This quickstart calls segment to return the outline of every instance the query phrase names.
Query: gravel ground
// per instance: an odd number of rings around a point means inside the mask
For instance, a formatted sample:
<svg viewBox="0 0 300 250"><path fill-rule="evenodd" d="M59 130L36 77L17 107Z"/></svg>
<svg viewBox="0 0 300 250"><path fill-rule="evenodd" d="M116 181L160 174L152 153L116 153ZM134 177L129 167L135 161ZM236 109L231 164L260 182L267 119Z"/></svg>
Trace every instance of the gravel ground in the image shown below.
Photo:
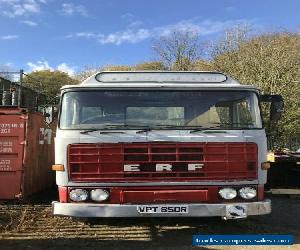
<svg viewBox="0 0 300 250"><path fill-rule="evenodd" d="M74 247L81 250L94 249L194 249L191 245L192 235L197 234L291 234L295 235L295 244L288 249L300 249L300 198L292 199L281 196L271 197L273 204L273 211L271 215L251 217L244 220L239 220L223 221L218 218L141 218L111 219L96 219L85 223L75 219L60 217L52 217L50 205L41 204L30 204L0 205L0 250L8 250L20 249L25 250L40 249L53 250L55 249L74 250ZM203 249L281 249L284 247L253 247L249 246L241 248L240 246L226 247L215 246L211 247L204 247Z"/></svg>

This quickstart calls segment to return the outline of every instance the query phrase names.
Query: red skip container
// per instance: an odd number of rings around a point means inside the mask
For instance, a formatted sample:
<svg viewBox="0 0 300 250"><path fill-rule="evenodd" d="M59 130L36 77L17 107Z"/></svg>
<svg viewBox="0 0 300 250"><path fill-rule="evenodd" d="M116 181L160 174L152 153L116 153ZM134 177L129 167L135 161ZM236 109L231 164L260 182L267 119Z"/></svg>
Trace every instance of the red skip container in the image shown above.
<svg viewBox="0 0 300 250"><path fill-rule="evenodd" d="M46 189L54 185L54 174L51 170L51 166L54 162L54 138L55 123L48 125L45 121L43 114L39 112L33 112L23 108L13 107L0 107L0 199L12 199L26 197L30 195Z"/></svg>

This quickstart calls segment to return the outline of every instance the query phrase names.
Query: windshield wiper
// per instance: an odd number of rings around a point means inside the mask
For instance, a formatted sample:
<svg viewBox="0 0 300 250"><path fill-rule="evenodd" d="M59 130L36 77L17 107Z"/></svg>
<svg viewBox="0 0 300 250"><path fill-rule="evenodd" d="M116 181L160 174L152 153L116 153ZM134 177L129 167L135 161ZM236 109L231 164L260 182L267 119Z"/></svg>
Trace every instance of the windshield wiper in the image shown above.
<svg viewBox="0 0 300 250"><path fill-rule="evenodd" d="M124 134L124 132L122 131L100 131L100 134Z"/></svg>
<svg viewBox="0 0 300 250"><path fill-rule="evenodd" d="M107 130L112 129L125 128L129 126L125 124L108 124L106 125L105 125L101 128L94 128L81 131L80 132L81 134L85 134L96 131Z"/></svg>
<svg viewBox="0 0 300 250"><path fill-rule="evenodd" d="M148 132L152 130L163 129L172 129L181 128L181 129L186 127L187 126L179 125L155 125L152 127L153 126L149 126L144 129L138 131L135 133L141 133Z"/></svg>
<svg viewBox="0 0 300 250"><path fill-rule="evenodd" d="M87 129L89 130L80 131L80 134L85 134L96 131L103 130L101 129Z"/></svg>
<svg viewBox="0 0 300 250"><path fill-rule="evenodd" d="M211 126L209 127L197 126L197 128L190 130L190 133L194 133L207 130L212 129L220 129L220 126Z"/></svg>
<svg viewBox="0 0 300 250"><path fill-rule="evenodd" d="M101 128L97 128L89 129L81 131L79 132L82 134L86 134L91 132L98 131L114 129L118 129L131 128L131 129L136 128L138 129L142 127L143 129L144 127L146 131L147 130L149 129L150 132L151 128L150 127L145 125L141 125L137 124L138 125L128 124L109 124L105 125ZM110 131L102 131L104 132L99 132L103 134L108 133L120 133L122 132Z"/></svg>
<svg viewBox="0 0 300 250"><path fill-rule="evenodd" d="M148 132L154 129L149 127L138 131L136 131L137 134L140 133Z"/></svg>
<svg viewBox="0 0 300 250"><path fill-rule="evenodd" d="M197 125L199 126L194 126L174 125L156 125L152 126L136 124L135 125L131 124L109 124L107 125L106 125L101 128L88 129L86 130L80 131L81 134L85 134L96 131L102 131L101 134L112 133L124 133L121 131L122 132L110 131L103 131L101 130L118 129L130 128L133 129L135 128L139 131L136 131L137 134L142 133L148 132L153 130L162 129L174 129L178 128L183 129L191 129L189 133L193 133L209 129L218 129L221 127L219 126L204 127Z"/></svg>

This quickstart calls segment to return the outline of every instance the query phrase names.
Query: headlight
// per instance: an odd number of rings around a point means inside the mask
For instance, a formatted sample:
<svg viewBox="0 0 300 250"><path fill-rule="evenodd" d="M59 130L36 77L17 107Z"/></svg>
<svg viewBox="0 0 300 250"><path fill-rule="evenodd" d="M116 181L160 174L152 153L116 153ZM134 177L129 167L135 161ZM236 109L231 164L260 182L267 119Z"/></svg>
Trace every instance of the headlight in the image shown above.
<svg viewBox="0 0 300 250"><path fill-rule="evenodd" d="M227 200L234 199L237 195L237 191L235 189L231 188L223 188L219 190L219 194L222 198Z"/></svg>
<svg viewBox="0 0 300 250"><path fill-rule="evenodd" d="M241 188L239 191L239 195L244 199L254 199L252 198L256 197L257 193L256 189L255 189L251 187L243 187L245 188Z"/></svg>
<svg viewBox="0 0 300 250"><path fill-rule="evenodd" d="M109 192L105 190L101 189L95 189L90 192L90 198L94 201L104 201L108 199L109 197Z"/></svg>
<svg viewBox="0 0 300 250"><path fill-rule="evenodd" d="M80 189L74 189L70 192L69 196L72 201L80 202L81 201L86 201L88 198L88 192L86 190Z"/></svg>

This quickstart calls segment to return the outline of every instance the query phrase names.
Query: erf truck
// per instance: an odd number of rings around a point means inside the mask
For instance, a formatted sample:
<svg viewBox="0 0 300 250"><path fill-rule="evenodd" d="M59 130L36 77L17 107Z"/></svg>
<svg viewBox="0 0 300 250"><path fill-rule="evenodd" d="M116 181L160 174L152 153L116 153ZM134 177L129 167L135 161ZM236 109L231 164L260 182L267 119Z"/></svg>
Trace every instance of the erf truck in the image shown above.
<svg viewBox="0 0 300 250"><path fill-rule="evenodd" d="M264 186L269 165L267 161L267 143L260 110L260 101L271 102L270 116L273 121L279 119L283 104L281 96L260 96L258 89L250 85L242 85L224 74L216 72L100 72L90 77L79 85L65 86L61 89L61 96L58 126L55 141L55 164L52 168L56 171L56 178L59 194L59 202L53 202L53 214L77 217L131 217L186 216L197 217L218 216L224 219L244 218L248 216L267 214L271 212L271 201L264 198Z"/></svg>

